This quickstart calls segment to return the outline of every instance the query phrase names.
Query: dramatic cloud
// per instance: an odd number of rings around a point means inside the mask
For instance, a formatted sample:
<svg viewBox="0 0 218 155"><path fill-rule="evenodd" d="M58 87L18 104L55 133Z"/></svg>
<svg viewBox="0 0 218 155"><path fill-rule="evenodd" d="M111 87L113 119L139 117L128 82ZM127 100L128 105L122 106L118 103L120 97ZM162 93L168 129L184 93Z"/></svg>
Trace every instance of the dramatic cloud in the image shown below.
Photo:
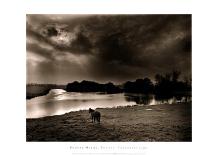
<svg viewBox="0 0 218 155"><path fill-rule="evenodd" d="M137 78L141 78L146 76L152 79L156 73L163 73L175 70L180 70L184 76L191 76L191 15L27 15L27 82L48 83L67 83L76 80L93 80L101 82L114 81L112 82L121 83L127 80L133 80Z"/></svg>

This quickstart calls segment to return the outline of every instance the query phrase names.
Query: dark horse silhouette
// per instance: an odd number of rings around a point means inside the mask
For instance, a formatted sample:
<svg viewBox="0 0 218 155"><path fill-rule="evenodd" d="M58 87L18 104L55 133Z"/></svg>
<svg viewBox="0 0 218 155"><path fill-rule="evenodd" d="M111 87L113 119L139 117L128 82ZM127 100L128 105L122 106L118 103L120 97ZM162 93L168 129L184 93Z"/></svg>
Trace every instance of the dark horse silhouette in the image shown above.
<svg viewBox="0 0 218 155"><path fill-rule="evenodd" d="M90 108L89 109L89 113L91 113L91 116L92 122L95 122L95 120L99 123L100 123L100 119L101 115L100 112L94 110Z"/></svg>

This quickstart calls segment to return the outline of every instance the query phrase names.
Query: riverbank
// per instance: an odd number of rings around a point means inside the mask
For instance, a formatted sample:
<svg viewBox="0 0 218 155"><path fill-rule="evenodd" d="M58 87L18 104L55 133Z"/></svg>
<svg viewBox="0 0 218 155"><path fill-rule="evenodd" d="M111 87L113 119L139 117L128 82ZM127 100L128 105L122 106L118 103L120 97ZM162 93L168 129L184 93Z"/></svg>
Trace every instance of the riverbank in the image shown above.
<svg viewBox="0 0 218 155"><path fill-rule="evenodd" d="M102 115L100 124L92 123L88 112L87 110L67 113L63 115L59 115L40 118L34 119L26 119L26 135L27 141L81 141L79 142L88 141L108 141L106 142L115 141L173 141L171 142L180 141L191 141L192 134L191 103L186 103L182 104L176 104L168 105L170 104L147 106L149 105L137 106L132 106L115 108L111 108L97 109Z"/></svg>

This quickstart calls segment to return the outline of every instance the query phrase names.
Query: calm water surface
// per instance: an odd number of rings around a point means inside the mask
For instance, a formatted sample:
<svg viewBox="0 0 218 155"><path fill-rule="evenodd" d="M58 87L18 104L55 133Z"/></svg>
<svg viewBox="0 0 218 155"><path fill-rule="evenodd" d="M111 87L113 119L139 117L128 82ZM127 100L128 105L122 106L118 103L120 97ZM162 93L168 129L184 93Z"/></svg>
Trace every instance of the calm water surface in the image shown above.
<svg viewBox="0 0 218 155"><path fill-rule="evenodd" d="M53 89L47 95L33 98L29 100L27 100L26 107L27 107L26 112L26 117L29 118L35 118L47 116L58 115L66 113L72 111L86 110L89 108L109 108L121 106L130 106L138 104L154 105L159 104L171 104L190 101L191 99L192 98L182 97L177 98L175 97L162 98L158 98L153 95L127 94L122 93L116 94L112 94L90 93L83 93L71 92L67 92L61 89Z"/></svg>

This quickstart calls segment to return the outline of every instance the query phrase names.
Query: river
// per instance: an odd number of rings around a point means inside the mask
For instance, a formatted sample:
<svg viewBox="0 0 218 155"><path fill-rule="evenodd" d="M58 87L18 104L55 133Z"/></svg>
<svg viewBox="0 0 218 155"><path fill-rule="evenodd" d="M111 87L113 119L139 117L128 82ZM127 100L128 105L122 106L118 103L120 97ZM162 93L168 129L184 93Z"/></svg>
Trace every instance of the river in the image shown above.
<svg viewBox="0 0 218 155"><path fill-rule="evenodd" d="M26 118L37 118L47 116L58 115L66 113L72 111L86 110L90 108L109 108L122 106L145 105L168 104L174 104L187 102L191 102L191 97L187 97L182 96L178 97L167 97L165 98L161 97L157 97L153 95L135 94L126 94L122 93L114 94L92 93L67 92L61 89L52 89L47 95L43 96L36 97L29 100L27 100L26 107Z"/></svg>

